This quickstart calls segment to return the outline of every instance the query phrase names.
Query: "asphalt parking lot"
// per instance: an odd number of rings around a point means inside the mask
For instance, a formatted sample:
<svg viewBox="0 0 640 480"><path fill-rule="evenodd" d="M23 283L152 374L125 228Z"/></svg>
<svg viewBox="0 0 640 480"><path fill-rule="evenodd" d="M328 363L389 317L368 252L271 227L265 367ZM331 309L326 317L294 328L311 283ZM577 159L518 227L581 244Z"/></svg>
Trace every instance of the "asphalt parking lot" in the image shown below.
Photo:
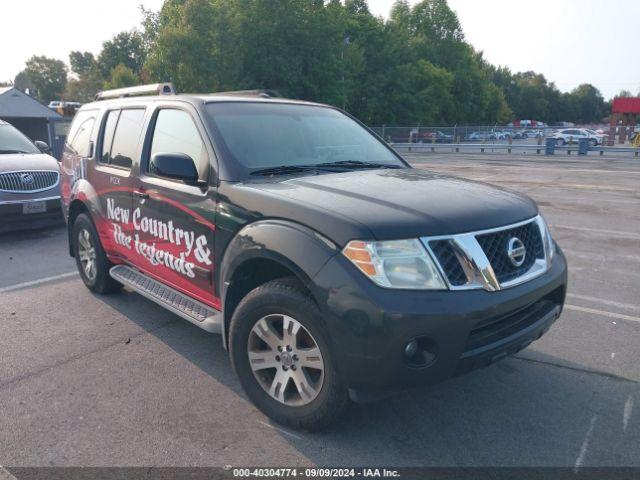
<svg viewBox="0 0 640 480"><path fill-rule="evenodd" d="M65 227L0 236L0 466L303 466L308 465L419 466L640 466L640 160L629 157L544 157L493 155L407 154L415 166L513 188L536 198L570 264L570 285L566 310L549 333L524 351L489 368L432 387L404 392L377 403L354 406L343 422L328 433L308 434L281 429L256 410L243 394L218 337L206 333L139 296L126 292L104 297L93 295L83 286L67 253Z"/></svg>

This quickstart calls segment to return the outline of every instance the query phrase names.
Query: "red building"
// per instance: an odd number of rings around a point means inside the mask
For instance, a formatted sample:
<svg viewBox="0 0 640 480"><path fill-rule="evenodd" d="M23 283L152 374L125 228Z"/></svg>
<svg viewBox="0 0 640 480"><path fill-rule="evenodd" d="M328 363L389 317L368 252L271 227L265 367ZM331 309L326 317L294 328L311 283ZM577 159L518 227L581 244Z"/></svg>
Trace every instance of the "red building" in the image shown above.
<svg viewBox="0 0 640 480"><path fill-rule="evenodd" d="M610 119L610 130L608 144L612 147L615 141L616 129L618 128L619 139L619 143L625 143L627 132L626 126L630 126L629 134L632 134L637 123L640 112L640 98L624 97L614 98L612 105L612 111ZM619 120L621 124L619 129L618 126Z"/></svg>

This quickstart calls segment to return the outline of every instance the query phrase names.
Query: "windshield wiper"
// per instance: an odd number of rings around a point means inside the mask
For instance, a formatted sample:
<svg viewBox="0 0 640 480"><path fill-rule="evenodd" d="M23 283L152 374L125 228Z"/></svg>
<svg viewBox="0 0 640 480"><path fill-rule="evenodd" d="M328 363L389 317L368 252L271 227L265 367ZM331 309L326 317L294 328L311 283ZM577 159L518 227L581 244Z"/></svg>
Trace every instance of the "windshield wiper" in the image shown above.
<svg viewBox="0 0 640 480"><path fill-rule="evenodd" d="M323 167L330 167L353 168L375 168L398 169L403 168L403 165L387 164L372 162L368 162L356 160L346 160L344 161L340 161L321 163L316 166Z"/></svg>
<svg viewBox="0 0 640 480"><path fill-rule="evenodd" d="M6 149L8 150L0 149L0 154L22 154L29 153L29 152L21 150L14 150Z"/></svg>
<svg viewBox="0 0 640 480"><path fill-rule="evenodd" d="M282 165L278 166L271 167L254 170L250 172L250 175L258 175L263 176L280 175L300 173L300 172L315 171L319 170L318 166L312 165Z"/></svg>

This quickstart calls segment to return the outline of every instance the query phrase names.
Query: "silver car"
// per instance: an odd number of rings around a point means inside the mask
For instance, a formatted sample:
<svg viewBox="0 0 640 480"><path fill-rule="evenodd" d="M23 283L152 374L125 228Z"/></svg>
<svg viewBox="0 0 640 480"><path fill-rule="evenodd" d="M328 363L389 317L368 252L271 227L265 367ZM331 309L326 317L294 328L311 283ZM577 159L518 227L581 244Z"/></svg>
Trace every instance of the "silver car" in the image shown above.
<svg viewBox="0 0 640 480"><path fill-rule="evenodd" d="M43 142L34 143L10 124L0 120L0 232L50 226L62 222L60 199L60 174L58 161L44 152L48 151L47 145Z"/></svg>

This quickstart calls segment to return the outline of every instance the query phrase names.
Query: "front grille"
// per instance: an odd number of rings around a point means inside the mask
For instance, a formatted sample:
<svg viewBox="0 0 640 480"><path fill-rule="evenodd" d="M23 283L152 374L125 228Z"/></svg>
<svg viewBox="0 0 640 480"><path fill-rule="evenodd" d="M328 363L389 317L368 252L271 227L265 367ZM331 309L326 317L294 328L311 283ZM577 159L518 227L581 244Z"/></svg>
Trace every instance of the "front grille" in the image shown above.
<svg viewBox="0 0 640 480"><path fill-rule="evenodd" d="M464 285L468 281L467 277L454 252L454 250L449 240L434 240L429 243L430 246L443 271L447 277L451 285L458 286Z"/></svg>
<svg viewBox="0 0 640 480"><path fill-rule="evenodd" d="M29 193L43 191L54 187L58 184L59 178L59 173L54 171L23 171L19 172L14 172L0 173L0 191L15 193Z"/></svg>
<svg viewBox="0 0 640 480"><path fill-rule="evenodd" d="M533 265L536 259L544 259L544 250L542 238L540 230L536 222L532 221L524 225L509 229L480 235L476 235L476 239L482 248L490 263L500 283L508 282L525 274ZM514 237L519 238L523 243L526 249L526 253L524 263L518 267L514 266L507 253L509 240Z"/></svg>

